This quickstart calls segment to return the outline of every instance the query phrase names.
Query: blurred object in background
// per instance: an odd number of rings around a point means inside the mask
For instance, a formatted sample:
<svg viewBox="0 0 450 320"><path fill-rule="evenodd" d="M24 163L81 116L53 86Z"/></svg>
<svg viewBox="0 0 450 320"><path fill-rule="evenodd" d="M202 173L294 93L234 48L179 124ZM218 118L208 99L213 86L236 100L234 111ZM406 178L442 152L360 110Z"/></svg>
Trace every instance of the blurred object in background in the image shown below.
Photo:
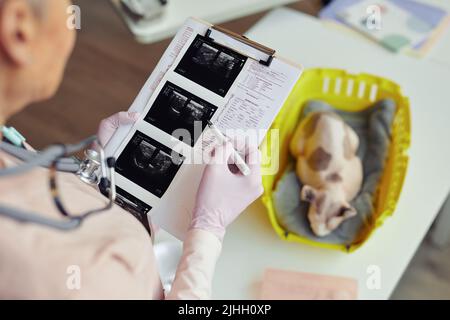
<svg viewBox="0 0 450 320"><path fill-rule="evenodd" d="M196 17L214 24L218 24L283 5L296 3L298 0L195 0L108 0L115 8L137 41L146 44L152 43L173 36L188 17Z"/></svg>
<svg viewBox="0 0 450 320"><path fill-rule="evenodd" d="M356 279L326 275L307 273L275 269L267 269L264 274L260 296L261 300L355 300L358 296L358 283Z"/></svg>
<svg viewBox="0 0 450 320"><path fill-rule="evenodd" d="M120 9L123 13L125 15L135 23L139 24L143 24L151 22L162 14L165 7L167 3L167 0L120 0Z"/></svg>
<svg viewBox="0 0 450 320"><path fill-rule="evenodd" d="M376 7L372 6L372 1L364 0L335 0L319 14L320 18L337 23L342 26L348 27L349 32L358 31L358 33L374 40L386 48L394 52L403 52L416 57L423 57L431 49L447 28L450 22L450 16L448 12L450 8L450 4L445 2L419 0L415 1L411 0L379 0Z"/></svg>

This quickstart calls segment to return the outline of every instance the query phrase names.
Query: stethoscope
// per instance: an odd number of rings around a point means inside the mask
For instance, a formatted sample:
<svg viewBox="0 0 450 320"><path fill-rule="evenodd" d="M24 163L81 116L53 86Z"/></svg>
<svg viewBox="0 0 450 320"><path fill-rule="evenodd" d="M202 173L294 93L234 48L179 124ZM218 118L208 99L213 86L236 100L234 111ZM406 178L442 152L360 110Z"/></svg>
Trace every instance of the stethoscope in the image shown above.
<svg viewBox="0 0 450 320"><path fill-rule="evenodd" d="M108 210L112 207L116 199L115 168L115 157L106 157L103 148L98 141L96 136L92 136L75 144L54 144L39 152L24 149L25 138L12 127L0 127L4 137L9 142L0 142L0 150L22 161L20 165L0 169L0 178L23 174L37 167L45 167L49 169L49 182L52 199L57 209L65 218L60 220L48 218L36 213L0 204L0 215L5 216L20 222L37 224L43 226L65 231L73 230L79 227L86 218L94 214ZM61 200L56 177L58 171L73 173L77 175L81 181L93 186L98 186L99 190L110 200L105 206L74 215L69 212ZM85 149L85 159L81 161L74 157L68 156ZM96 145L95 149L90 147Z"/></svg>

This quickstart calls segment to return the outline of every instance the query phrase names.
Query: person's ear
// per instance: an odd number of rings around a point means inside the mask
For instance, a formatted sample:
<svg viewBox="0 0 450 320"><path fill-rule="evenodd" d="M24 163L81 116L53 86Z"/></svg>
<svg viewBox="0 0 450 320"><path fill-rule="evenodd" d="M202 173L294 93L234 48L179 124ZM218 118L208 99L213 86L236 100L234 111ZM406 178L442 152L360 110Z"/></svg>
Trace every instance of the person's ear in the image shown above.
<svg viewBox="0 0 450 320"><path fill-rule="evenodd" d="M317 194L316 190L312 187L308 185L304 185L301 191L301 199L304 201L311 203L316 199Z"/></svg>
<svg viewBox="0 0 450 320"><path fill-rule="evenodd" d="M26 0L5 0L0 10L0 49L13 64L20 66L28 64L32 61L32 44L37 32L37 18L33 9Z"/></svg>

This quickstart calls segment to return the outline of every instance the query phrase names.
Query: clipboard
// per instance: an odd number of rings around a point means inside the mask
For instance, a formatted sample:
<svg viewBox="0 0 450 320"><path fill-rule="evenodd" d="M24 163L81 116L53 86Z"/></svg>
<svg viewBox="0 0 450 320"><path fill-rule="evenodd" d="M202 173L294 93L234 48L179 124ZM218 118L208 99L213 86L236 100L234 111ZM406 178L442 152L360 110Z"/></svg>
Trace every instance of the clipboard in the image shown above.
<svg viewBox="0 0 450 320"><path fill-rule="evenodd" d="M188 229L195 200L195 195L203 174L204 166L191 166L183 161L156 179L145 178L129 165L137 147L145 144L147 149L153 147L166 155L177 153L182 156L189 155L182 150L192 151L197 145L198 140L183 140L183 149L176 148L180 143L179 139L173 136L174 128L184 128L179 119L189 119L182 116L174 117L177 108L167 107L174 101L178 101L181 94L182 105L195 108L200 104L202 110L210 110L210 118L222 130L237 128L255 130L259 132L256 143L260 144L282 105L302 73L302 66L277 56L275 50L224 28L206 22L196 18L189 18L171 42L155 68L128 111L141 113L140 119L133 125L119 128L106 146L105 153L109 156L115 156L117 160L116 177L117 186L126 192L126 200L121 203L127 211L142 208L147 210L139 213L147 216L157 225L179 239L183 239ZM206 71L225 81L219 89L225 92L217 92L214 81L204 76ZM233 70L231 76L223 74L222 68ZM195 63L194 56L199 59Z"/></svg>
<svg viewBox="0 0 450 320"><path fill-rule="evenodd" d="M206 31L205 37L212 41L216 42L223 46L227 47L232 50L238 51L239 53L243 54L252 59L256 60L263 65L269 67L273 60L276 51L255 41L251 40L245 36L238 34L227 29L219 26L213 25ZM247 50L238 50L223 43L221 43L219 39L224 37L222 36L228 37L238 43L242 44L241 48ZM263 58L254 54L255 50L266 57ZM221 37L217 37L221 34Z"/></svg>

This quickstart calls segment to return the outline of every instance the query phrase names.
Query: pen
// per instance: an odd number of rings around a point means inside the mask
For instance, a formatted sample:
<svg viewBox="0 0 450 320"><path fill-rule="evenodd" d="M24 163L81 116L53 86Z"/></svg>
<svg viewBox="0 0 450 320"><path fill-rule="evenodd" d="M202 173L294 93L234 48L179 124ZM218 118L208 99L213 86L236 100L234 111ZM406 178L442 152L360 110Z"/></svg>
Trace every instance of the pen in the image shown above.
<svg viewBox="0 0 450 320"><path fill-rule="evenodd" d="M251 172L250 168L248 166L245 161L235 149L234 151L231 156L232 156L232 160L233 162L238 168L244 176L248 176ZM224 136L220 130L210 121L206 121L209 127L222 144L228 141L228 138Z"/></svg>

